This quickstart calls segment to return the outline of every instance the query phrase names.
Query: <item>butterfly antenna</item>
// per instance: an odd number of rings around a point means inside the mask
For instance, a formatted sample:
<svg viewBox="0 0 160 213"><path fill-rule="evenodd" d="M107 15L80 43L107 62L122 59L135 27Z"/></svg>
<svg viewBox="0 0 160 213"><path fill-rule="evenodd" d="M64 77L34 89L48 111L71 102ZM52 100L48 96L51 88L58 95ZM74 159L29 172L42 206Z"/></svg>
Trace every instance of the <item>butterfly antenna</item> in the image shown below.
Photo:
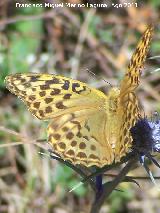
<svg viewBox="0 0 160 213"><path fill-rule="evenodd" d="M96 78L96 74L92 72L92 71L87 68L87 70L86 68L87 72L95 76ZM107 81L105 81L107 80L101 77L101 79L112 87L113 87L111 83Z"/></svg>
<svg viewBox="0 0 160 213"><path fill-rule="evenodd" d="M143 118L147 118L146 117L145 111L143 106L142 106Z"/></svg>
<svg viewBox="0 0 160 213"><path fill-rule="evenodd" d="M160 68L158 68L154 70L149 73L152 74L160 71Z"/></svg>
<svg viewBox="0 0 160 213"><path fill-rule="evenodd" d="M148 57L149 60L160 59L160 55L155 55L157 56ZM149 73L152 74L160 71L160 68L158 68L154 70Z"/></svg>
<svg viewBox="0 0 160 213"><path fill-rule="evenodd" d="M149 60L160 59L160 55L155 55L157 56L153 56L148 58ZM150 72L150 74L155 73L160 71L160 68L158 68Z"/></svg>
<svg viewBox="0 0 160 213"><path fill-rule="evenodd" d="M151 113L150 121L153 123L153 113Z"/></svg>
<svg viewBox="0 0 160 213"><path fill-rule="evenodd" d="M148 57L149 60L160 58L160 55L155 55L157 56Z"/></svg>

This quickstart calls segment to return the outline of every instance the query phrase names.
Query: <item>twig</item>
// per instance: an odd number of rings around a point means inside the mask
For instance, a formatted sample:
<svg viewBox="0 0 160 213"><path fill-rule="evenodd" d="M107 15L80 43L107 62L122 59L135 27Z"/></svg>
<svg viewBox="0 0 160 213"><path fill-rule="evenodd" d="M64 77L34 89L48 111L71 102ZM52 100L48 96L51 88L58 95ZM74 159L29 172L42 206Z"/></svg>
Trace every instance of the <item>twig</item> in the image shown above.
<svg viewBox="0 0 160 213"><path fill-rule="evenodd" d="M37 15L23 16L22 15L18 16L5 19L2 19L0 22L0 27L6 25L11 24L22 21L28 21L32 20L31 21L40 19L45 18L54 18L55 15L57 15L57 10L55 13L55 10L51 10L48 12L42 13Z"/></svg>
<svg viewBox="0 0 160 213"><path fill-rule="evenodd" d="M136 157L131 153L121 159L121 161L114 164L108 165L98 169L96 172L92 172L92 174L88 176L84 179L82 181L83 183L88 182L88 180L97 176L101 174L103 174L108 171L117 166L119 166L123 164L124 163L126 163L130 160L134 158L132 157Z"/></svg>
<svg viewBox="0 0 160 213"><path fill-rule="evenodd" d="M126 175L126 178L134 179L141 180L148 180L146 181L150 180L150 178L146 176L141 176L143 177L139 176L134 176ZM117 177L117 174L105 174L103 175L109 177L113 178ZM154 176L154 179L158 179L159 181L160 177L160 176Z"/></svg>
<svg viewBox="0 0 160 213"><path fill-rule="evenodd" d="M3 131L7 133L12 134L14 135L22 138L23 136L19 133L13 130L7 128L3 126L0 126L0 131Z"/></svg>
<svg viewBox="0 0 160 213"><path fill-rule="evenodd" d="M69 167L75 171L77 173L83 178L87 178L87 175L81 170L83 169L77 168L79 167L73 165L73 164L68 161L63 160L62 158L52 151L49 150L51 158L54 159L55 159L60 162ZM94 191L96 191L95 183L93 182L91 178L88 180L88 182Z"/></svg>
<svg viewBox="0 0 160 213"><path fill-rule="evenodd" d="M114 189L115 191L115 189L119 183L125 179L126 175L131 169L133 166L137 161L137 159L132 159L132 161L131 159L118 175L113 181L105 183L103 186L103 190L101 195L99 199L97 200L95 199L92 205L90 213L98 213L106 198L108 198L110 194L111 194Z"/></svg>
<svg viewBox="0 0 160 213"><path fill-rule="evenodd" d="M149 94L159 102L160 102L160 96L159 91L156 91L154 87L153 89L153 86L152 86L143 79L141 80L142 82L140 86L141 87Z"/></svg>
<svg viewBox="0 0 160 213"><path fill-rule="evenodd" d="M11 143L0 144L0 148L6 148L12 146L22 145L31 144L35 145L43 149L48 151L48 149L47 149L45 144L48 144L46 143L41 143L47 140L33 140L13 130L6 128L2 126L0 126L0 131L4 131L5 132L16 136L18 137L23 141L9 142Z"/></svg>
<svg viewBox="0 0 160 213"><path fill-rule="evenodd" d="M71 69L71 74L72 78L77 78L78 71L79 69L80 57L82 53L83 49L83 44L87 36L88 32L88 27L96 11L95 9L90 9L86 16L86 18L84 22L81 27L78 40L77 47L76 45L74 56L72 60Z"/></svg>

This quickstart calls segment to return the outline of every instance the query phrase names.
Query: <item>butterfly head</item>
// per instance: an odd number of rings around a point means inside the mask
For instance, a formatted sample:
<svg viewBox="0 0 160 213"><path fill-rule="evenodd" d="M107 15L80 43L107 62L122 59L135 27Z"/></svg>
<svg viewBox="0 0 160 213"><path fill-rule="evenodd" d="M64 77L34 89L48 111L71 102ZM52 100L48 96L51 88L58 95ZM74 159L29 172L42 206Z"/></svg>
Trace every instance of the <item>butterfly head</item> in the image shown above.
<svg viewBox="0 0 160 213"><path fill-rule="evenodd" d="M110 89L108 95L108 96L110 99L114 99L118 97L120 93L120 92L119 88L115 87L114 87Z"/></svg>

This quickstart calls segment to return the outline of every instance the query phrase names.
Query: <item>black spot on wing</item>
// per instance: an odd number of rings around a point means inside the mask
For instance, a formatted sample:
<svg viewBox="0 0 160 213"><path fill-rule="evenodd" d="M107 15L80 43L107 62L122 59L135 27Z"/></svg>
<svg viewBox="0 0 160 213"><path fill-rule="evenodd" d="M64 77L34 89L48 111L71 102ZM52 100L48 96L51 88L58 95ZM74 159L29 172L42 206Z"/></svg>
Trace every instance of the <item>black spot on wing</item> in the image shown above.
<svg viewBox="0 0 160 213"><path fill-rule="evenodd" d="M64 132L66 132L70 129L67 127L63 127L62 130Z"/></svg>
<svg viewBox="0 0 160 213"><path fill-rule="evenodd" d="M66 94L62 97L65 99L71 99L69 98L73 95L71 94Z"/></svg>
<svg viewBox="0 0 160 213"><path fill-rule="evenodd" d="M53 102L53 98L45 98L44 100L46 104Z"/></svg>
<svg viewBox="0 0 160 213"><path fill-rule="evenodd" d="M83 142L82 141L79 145L80 150L81 149L85 149L86 148L86 144Z"/></svg>
<svg viewBox="0 0 160 213"><path fill-rule="evenodd" d="M39 76L30 76L30 81L35 82L39 80Z"/></svg>
<svg viewBox="0 0 160 213"><path fill-rule="evenodd" d="M46 116L45 115L43 110L39 110L39 115L42 117Z"/></svg>
<svg viewBox="0 0 160 213"><path fill-rule="evenodd" d="M36 88L32 87L31 89L34 93L36 90Z"/></svg>
<svg viewBox="0 0 160 213"><path fill-rule="evenodd" d="M46 84L46 81L44 85L40 85L40 89L42 90L46 90L50 89L50 84Z"/></svg>
<svg viewBox="0 0 160 213"><path fill-rule="evenodd" d="M77 92L77 90L76 89L80 87L80 84L78 83L73 83L72 86L72 90L73 92Z"/></svg>
<svg viewBox="0 0 160 213"><path fill-rule="evenodd" d="M45 112L48 113L52 113L52 108L53 107L49 106L47 108L46 106Z"/></svg>
<svg viewBox="0 0 160 213"><path fill-rule="evenodd" d="M21 91L21 94L24 96L28 95L27 94L27 92L25 91Z"/></svg>
<svg viewBox="0 0 160 213"><path fill-rule="evenodd" d="M72 86L72 91L78 93L79 94L84 91L86 91L86 86L82 86L82 89L79 88L81 87L79 83L73 83Z"/></svg>
<svg viewBox="0 0 160 213"><path fill-rule="evenodd" d="M55 133L53 136L55 140L59 140L61 136L60 134Z"/></svg>
<svg viewBox="0 0 160 213"><path fill-rule="evenodd" d="M23 78L18 79L20 80L22 84L26 82L26 80L27 79Z"/></svg>
<svg viewBox="0 0 160 213"><path fill-rule="evenodd" d="M79 132L75 135L80 138L82 137L82 134Z"/></svg>
<svg viewBox="0 0 160 213"><path fill-rule="evenodd" d="M46 91L43 91L39 92L39 95L42 97L46 95Z"/></svg>
<svg viewBox="0 0 160 213"><path fill-rule="evenodd" d="M67 107L63 105L63 102L59 101L61 102L56 103L56 108L59 109L66 109Z"/></svg>
<svg viewBox="0 0 160 213"><path fill-rule="evenodd" d="M71 132L69 132L66 136L67 139L71 140L74 136L75 135Z"/></svg>
<svg viewBox="0 0 160 213"><path fill-rule="evenodd" d="M40 102L36 102L33 104L34 108L39 109L40 105Z"/></svg>
<svg viewBox="0 0 160 213"><path fill-rule="evenodd" d="M65 82L61 88L65 90L68 90L69 88L70 82L67 80L63 81Z"/></svg>
<svg viewBox="0 0 160 213"><path fill-rule="evenodd" d="M89 140L88 136L83 136L83 138L85 138L88 142Z"/></svg>
<svg viewBox="0 0 160 213"><path fill-rule="evenodd" d="M50 80L46 80L45 83L46 85L55 84L59 84L60 82L58 78L54 78Z"/></svg>
<svg viewBox="0 0 160 213"><path fill-rule="evenodd" d="M56 88L54 88L50 93L50 95L56 95L60 94L61 90Z"/></svg>
<svg viewBox="0 0 160 213"><path fill-rule="evenodd" d="M32 101L36 100L36 96L32 95L31 95L27 98L31 101Z"/></svg>

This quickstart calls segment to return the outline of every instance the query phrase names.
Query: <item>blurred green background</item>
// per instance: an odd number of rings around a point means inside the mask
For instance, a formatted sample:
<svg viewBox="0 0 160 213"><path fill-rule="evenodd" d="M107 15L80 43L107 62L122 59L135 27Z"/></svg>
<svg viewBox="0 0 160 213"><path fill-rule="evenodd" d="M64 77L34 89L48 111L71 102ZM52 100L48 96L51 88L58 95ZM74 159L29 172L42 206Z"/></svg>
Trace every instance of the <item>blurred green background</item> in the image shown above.
<svg viewBox="0 0 160 213"><path fill-rule="evenodd" d="M148 57L160 55L160 31L159 26L160 0L137 1L133 1L131 7L117 6L124 1L114 1L115 5L108 4L108 8L97 7L97 9L82 7L67 7L66 3L79 4L85 4L88 2L83 0L57 1L51 0L33 1L27 1L1 0L0 3L0 144L11 144L14 142L27 142L39 139L46 139L46 131L47 123L40 121L32 116L20 100L9 92L5 87L4 82L4 78L9 74L30 72L37 73L46 73L62 75L83 81L96 88L100 89L106 93L110 87L102 78L106 79L110 83L115 86L119 85L120 80L123 76L130 58L140 37L150 22L155 23L155 35L153 39ZM91 189L87 185L83 185L74 191L70 193L69 192L80 180L79 176L69 168L46 156L39 154L40 148L33 145L26 144L17 146L9 146L6 148L0 148L0 212L32 212L75 213L88 213L93 198ZM129 183L118 186L123 192L115 190L103 206L100 213L156 213L160 212L160 191L149 181L139 181L141 188ZM150 116L155 110L160 111L160 72L154 70L159 69L160 58L146 60L141 83L137 93L146 115ZM131 175L138 176L146 176L144 169L139 165L133 171ZM43 7L16 7L16 2L30 4L43 4ZM62 7L58 8L44 7L45 3L64 3ZM150 167L154 174L160 176L160 170L151 165ZM94 3L106 3L102 1L94 1ZM88 70L96 74L94 77ZM112 172L116 174L116 169ZM87 3L93 3L91 0Z"/></svg>

